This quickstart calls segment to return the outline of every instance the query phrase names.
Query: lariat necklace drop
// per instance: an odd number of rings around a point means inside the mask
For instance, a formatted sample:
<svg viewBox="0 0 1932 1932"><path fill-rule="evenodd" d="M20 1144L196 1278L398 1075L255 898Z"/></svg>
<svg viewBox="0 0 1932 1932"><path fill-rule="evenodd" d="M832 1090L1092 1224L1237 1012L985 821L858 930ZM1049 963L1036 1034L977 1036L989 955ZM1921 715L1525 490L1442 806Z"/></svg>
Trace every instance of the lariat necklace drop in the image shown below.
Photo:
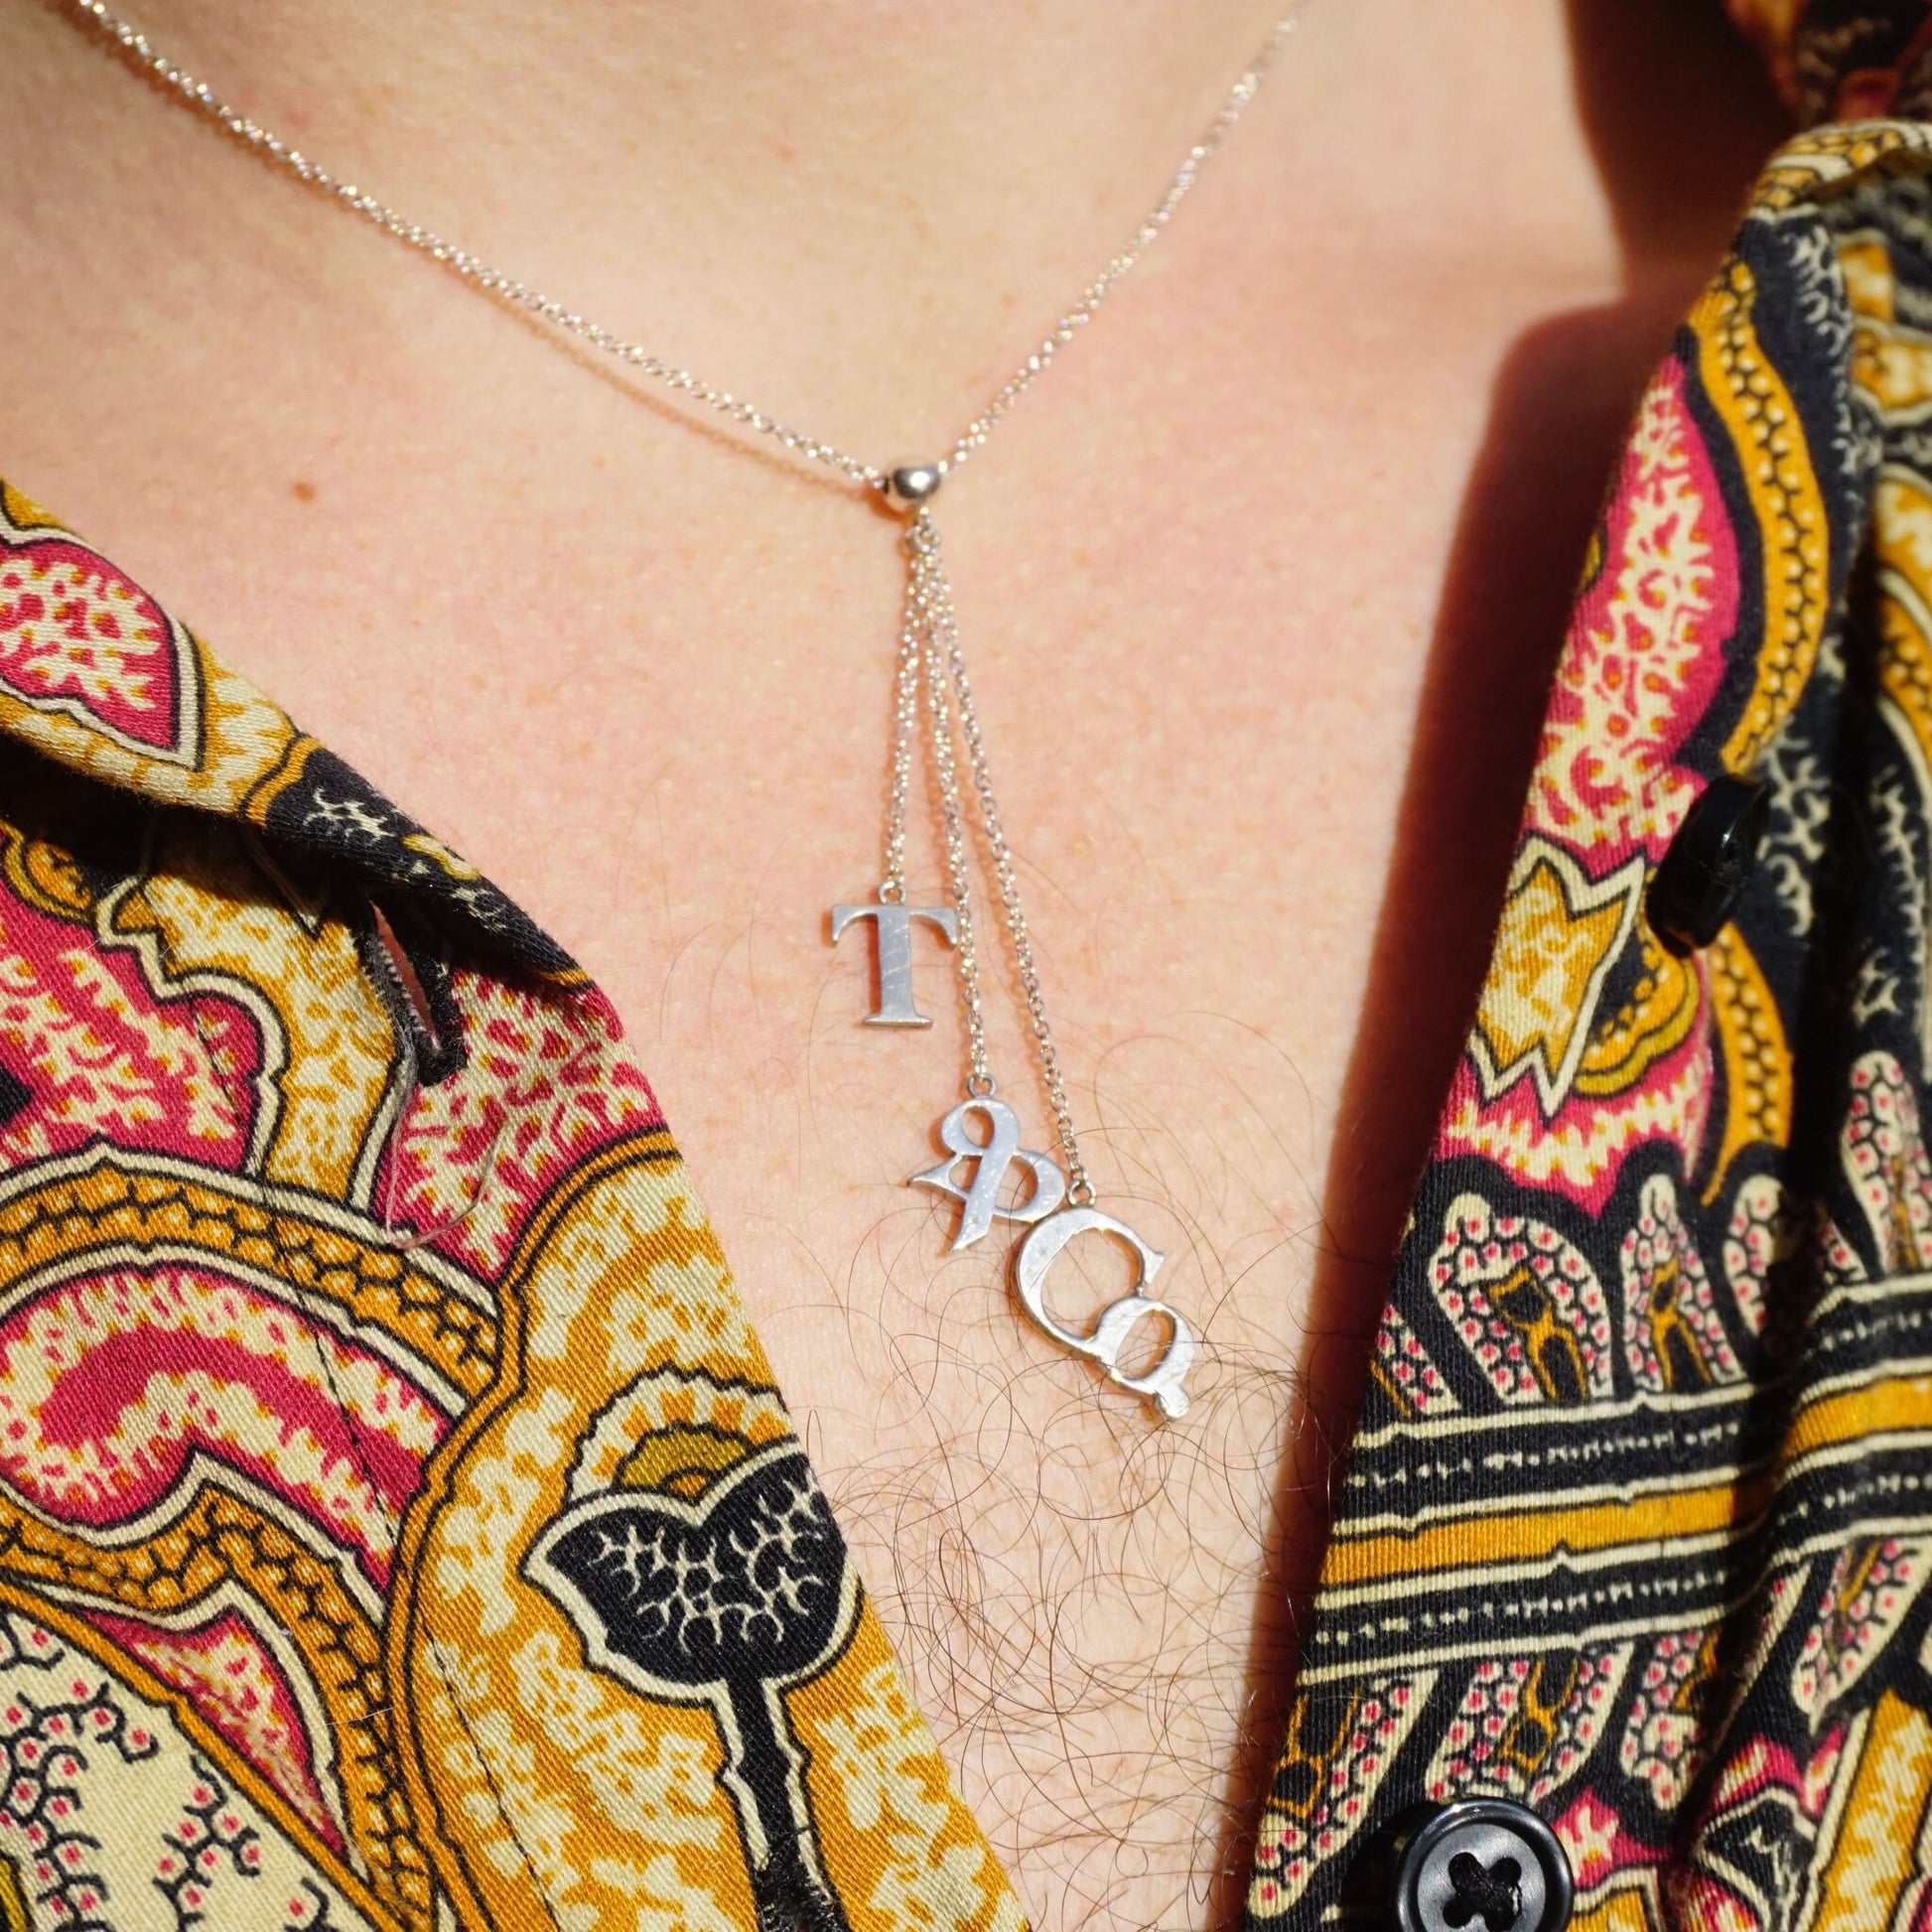
<svg viewBox="0 0 1932 1932"><path fill-rule="evenodd" d="M1183 1315L1148 1292L1165 1258L1126 1223L1102 1211L1081 1155L963 655L932 503L945 480L973 458L1008 412L1078 334L1165 227L1251 101L1297 26L1305 0L1297 0L1276 23L1148 216L939 459L882 469L808 435L551 299L332 173L217 96L99 0L60 0L69 12L103 30L133 63L247 147L478 288L808 462L826 467L900 515L908 578L896 674L893 749L882 880L873 900L833 906L830 930L835 945L854 924L873 929L879 998L865 1025L919 1028L931 1023L913 1004L911 966L913 928L927 927L952 945L968 1048L963 1097L936 1125L944 1159L909 1176L908 1184L935 1191L958 1208L952 1252L985 1239L996 1220L1026 1227L1012 1259L1015 1288L1026 1312L1047 1335L1171 1418L1184 1414L1196 1340ZM966 788L1019 979L1037 1067L1050 1109L1059 1159L1022 1146L1020 1118L999 1095L989 1060L973 907L974 845ZM1137 1283L1084 1328L1069 1327L1046 1306L1045 1279L1069 1242L1088 1231L1112 1235L1135 1255ZM949 902L917 904L906 896L909 797L921 737L932 760ZM1167 1340L1151 1363L1137 1371L1126 1362L1132 1331L1149 1315L1166 1320ZM1014 1199L1006 1181L1018 1168L1025 1191Z"/></svg>

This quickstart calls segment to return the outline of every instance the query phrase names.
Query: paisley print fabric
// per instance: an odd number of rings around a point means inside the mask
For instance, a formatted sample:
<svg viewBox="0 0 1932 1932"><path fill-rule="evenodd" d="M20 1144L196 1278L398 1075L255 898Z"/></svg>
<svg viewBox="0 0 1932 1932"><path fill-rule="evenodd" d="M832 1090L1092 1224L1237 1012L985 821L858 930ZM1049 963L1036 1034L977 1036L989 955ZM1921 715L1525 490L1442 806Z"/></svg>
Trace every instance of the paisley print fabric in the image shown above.
<svg viewBox="0 0 1932 1932"><path fill-rule="evenodd" d="M0 485L0 1927L723 1932L1023 1932L1024 1913L911 1703L656 1105L600 994L501 894L292 724L74 531ZM1932 1928L1932 27L1920 2L1731 0L1812 130L1773 157L1742 228L1637 407L1578 592L1481 998L1395 1272L1246 1900L1256 1930L1377 1914L1394 1838L1434 1804L1504 1796L1538 1810L1566 1846L1589 1931ZM1729 924L1690 955L1651 929L1649 884L1699 795L1721 773L1758 780L1772 808L1761 862Z"/></svg>
<svg viewBox="0 0 1932 1932"><path fill-rule="evenodd" d="M932 1928L1019 1932L1021 1911L912 1708L652 1097L600 995L489 884L301 734L106 561L17 492L0 493L0 1926L442 1932L450 1926ZM385 949L393 936L442 1035L428 1043Z"/></svg>
<svg viewBox="0 0 1932 1932"><path fill-rule="evenodd" d="M1403 1832L1448 1800L1503 1796L1552 1824L1577 1876L1576 1923L1602 1932L1670 1927L1917 1929L1932 1924L1932 1187L1923 1097L1932 1068L1932 128L1897 118L1823 125L1774 157L1738 238L1644 394L1598 523L1559 666L1488 977L1396 1271L1256 1858L1247 1910L1256 1928L1374 1911ZM1767 2L1734 10L1773 47L1781 80L1807 115L1910 107L1925 84L1926 10ZM1715 941L1680 957L1649 929L1644 894L1694 798L1723 772L1760 781L1772 808L1761 864Z"/></svg>

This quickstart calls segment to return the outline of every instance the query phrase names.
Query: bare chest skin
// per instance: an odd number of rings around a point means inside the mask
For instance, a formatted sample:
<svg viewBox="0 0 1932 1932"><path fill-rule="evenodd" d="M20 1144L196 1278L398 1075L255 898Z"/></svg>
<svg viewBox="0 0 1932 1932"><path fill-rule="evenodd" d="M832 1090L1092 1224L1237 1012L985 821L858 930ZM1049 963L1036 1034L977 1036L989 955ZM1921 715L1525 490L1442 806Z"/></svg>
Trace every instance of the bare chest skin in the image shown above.
<svg viewBox="0 0 1932 1932"><path fill-rule="evenodd" d="M1138 378L1134 335L1186 327L1192 296L1174 280L1030 413L941 505L965 633L1084 1144L1103 1201L1171 1255L1161 1286L1201 1336L1192 1415L1164 1429L1022 1321L1001 1272L1005 1235L949 1260L947 1214L902 1181L934 1159L933 1121L959 1098L963 1040L947 956L919 934L915 982L928 1033L873 1031L868 939L827 946L827 907L877 885L898 573L896 528L866 507L763 471L606 390L486 313L446 317L447 349L383 345L381 382L342 364L296 386L356 404L192 412L193 429L110 465L60 423L11 422L7 466L130 565L309 728L484 869L587 963L613 998L686 1153L751 1310L952 1763L1043 1926L1198 1922L1251 1693L1286 1636L1266 1613L1317 1514L1301 1393L1315 1279L1347 1337L1372 1324L1386 1250L1342 1257L1323 1218L1421 1158L1422 1146L1359 1145L1330 1180L1446 560L1496 348L1491 321L1426 345L1393 314L1358 379L1298 379L1279 352L1282 313L1262 290L1187 345L1178 393ZM1051 1145L1004 956L988 939L994 1063L1035 1147ZM1486 907L1449 903L1406 942L1467 954ZM914 809L913 897L943 897L929 811ZM1126 1285L1104 1254L1085 1292L1055 1277L1076 1318ZM1424 1037L1387 1078L1439 1079L1443 1040ZM227 366L251 396L275 393L272 370ZM1520 716L1502 731L1518 778ZM489 371L452 384L435 361Z"/></svg>
<svg viewBox="0 0 1932 1932"><path fill-rule="evenodd" d="M949 1259L947 1216L903 1179L936 1158L932 1124L959 1096L963 1037L944 949L914 937L921 1034L869 1029L869 941L827 945L827 908L877 886L900 569L896 525L864 505L690 428L371 239L314 286L207 237L117 306L111 250L80 246L13 313L12 351L40 375L0 408L0 471L77 524L335 750L483 868L589 967L614 1000L691 1165L748 1304L958 1782L1043 1929L1208 1926L1237 1909L1240 1833L1266 1755L1327 1461L1320 1418L1345 1414L1406 1195L1473 990L1562 608L1618 420L1697 274L1687 265L1628 298L1603 251L1399 258L1296 230L1259 146L938 503L964 635L1087 1160L1107 1205L1171 1255L1162 1285L1202 1338L1191 1416L1165 1429L1022 1321L1004 1278L1002 1237ZM993 1059L1032 1147L1050 1143L1004 953L987 943ZM930 816L915 793L912 897L942 897ZM60 259L57 236L0 220L1 259ZM1062 1293L1076 1314L1124 1287L1106 1256ZM1540 435L1533 472L1505 456Z"/></svg>

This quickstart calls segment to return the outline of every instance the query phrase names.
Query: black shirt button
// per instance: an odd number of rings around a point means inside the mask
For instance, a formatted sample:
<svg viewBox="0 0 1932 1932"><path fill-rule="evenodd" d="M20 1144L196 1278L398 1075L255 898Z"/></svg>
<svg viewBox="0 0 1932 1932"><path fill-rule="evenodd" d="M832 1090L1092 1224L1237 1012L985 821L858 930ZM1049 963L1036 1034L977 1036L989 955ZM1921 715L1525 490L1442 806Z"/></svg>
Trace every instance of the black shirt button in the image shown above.
<svg viewBox="0 0 1932 1932"><path fill-rule="evenodd" d="M1769 788L1757 781L1731 773L1715 778L1692 804L1650 882L1645 907L1651 928L1666 947L1680 955L1711 943L1731 915L1755 863L1768 818Z"/></svg>
<svg viewBox="0 0 1932 1932"><path fill-rule="evenodd" d="M1570 1919L1575 1885L1567 1856L1555 1833L1537 1814L1510 1800L1484 1799L1455 1802L1432 1814L1408 1836L1400 1851L1394 1878L1393 1913L1396 1932L1562 1932Z"/></svg>

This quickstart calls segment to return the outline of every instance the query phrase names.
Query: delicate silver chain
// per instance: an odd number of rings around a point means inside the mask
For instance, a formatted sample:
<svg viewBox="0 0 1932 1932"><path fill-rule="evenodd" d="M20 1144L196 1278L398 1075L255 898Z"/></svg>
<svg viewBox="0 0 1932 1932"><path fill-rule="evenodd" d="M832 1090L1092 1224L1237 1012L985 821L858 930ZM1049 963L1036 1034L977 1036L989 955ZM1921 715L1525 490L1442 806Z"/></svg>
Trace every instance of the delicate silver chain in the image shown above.
<svg viewBox="0 0 1932 1932"><path fill-rule="evenodd" d="M917 724L923 639L914 619L913 597L909 597L901 628L896 680L893 755L886 829L885 876L878 893L881 901L903 901L907 808Z"/></svg>
<svg viewBox="0 0 1932 1932"><path fill-rule="evenodd" d="M1068 1177L1067 1199L1076 1206L1091 1204L1095 1191L1082 1160L1035 964L1012 859L996 800L942 559L939 534L929 509L921 507L909 521L905 537L910 563L907 631L919 638L923 657L949 881L957 917L956 958L968 1033L970 1097L987 1097L996 1090L987 1055L977 956L971 921L967 843L953 742L952 714L956 712L966 748L982 832L992 855L1008 933L1012 942L1035 1044Z"/></svg>
<svg viewBox="0 0 1932 1932"><path fill-rule="evenodd" d="M970 1097L993 1095L971 906L968 833L954 747L954 715L964 740L980 825L990 853L1035 1047L1068 1176L1067 1199L1084 1206L1095 1198L1091 1178L1082 1163L1011 855L999 814L932 515L923 500L911 508L904 535L910 576L896 676L894 745L881 900L903 900L907 813L922 682L928 714L950 889L957 920L956 961L967 1030ZM100 0L59 0L110 36L133 62L243 144L483 292L614 357L644 376L867 489L891 495L896 475L796 429L677 364L666 361L484 261L336 175L225 102ZM1153 207L1121 248L933 466L931 485L965 464L1083 327L1161 233L1247 107L1299 23L1306 0L1292 0Z"/></svg>
<svg viewBox="0 0 1932 1932"><path fill-rule="evenodd" d="M992 430L1089 321L1115 287L1168 225L1208 160L1213 157L1248 106L1298 25L1306 0L1293 0L1287 12L1280 16L1248 67L1228 92L1206 130L1192 146L1162 197L1126 242L984 408L955 439L948 454L937 466L942 473L960 468L986 442Z"/></svg>
<svg viewBox="0 0 1932 1932"><path fill-rule="evenodd" d="M968 838L958 779L948 690L946 634L954 622L936 530L929 509L920 508L908 523L904 537L909 566L905 629L921 660L949 885L956 916L955 957L968 1037L967 1094L976 1098L990 1097L996 1090L988 1056L971 904Z"/></svg>
<svg viewBox="0 0 1932 1932"><path fill-rule="evenodd" d="M834 470L855 484L883 492L890 473L788 425L741 397L614 333L401 213L373 195L339 177L218 96L100 0L59 0L111 37L134 63L244 145L486 293L599 349L692 402L723 415L754 434L772 438L790 453ZM1235 84L1148 216L975 418L956 436L947 455L936 466L943 474L964 465L997 425L1094 315L1106 298L1161 233L1256 93L1298 24L1306 0L1294 0Z"/></svg>

